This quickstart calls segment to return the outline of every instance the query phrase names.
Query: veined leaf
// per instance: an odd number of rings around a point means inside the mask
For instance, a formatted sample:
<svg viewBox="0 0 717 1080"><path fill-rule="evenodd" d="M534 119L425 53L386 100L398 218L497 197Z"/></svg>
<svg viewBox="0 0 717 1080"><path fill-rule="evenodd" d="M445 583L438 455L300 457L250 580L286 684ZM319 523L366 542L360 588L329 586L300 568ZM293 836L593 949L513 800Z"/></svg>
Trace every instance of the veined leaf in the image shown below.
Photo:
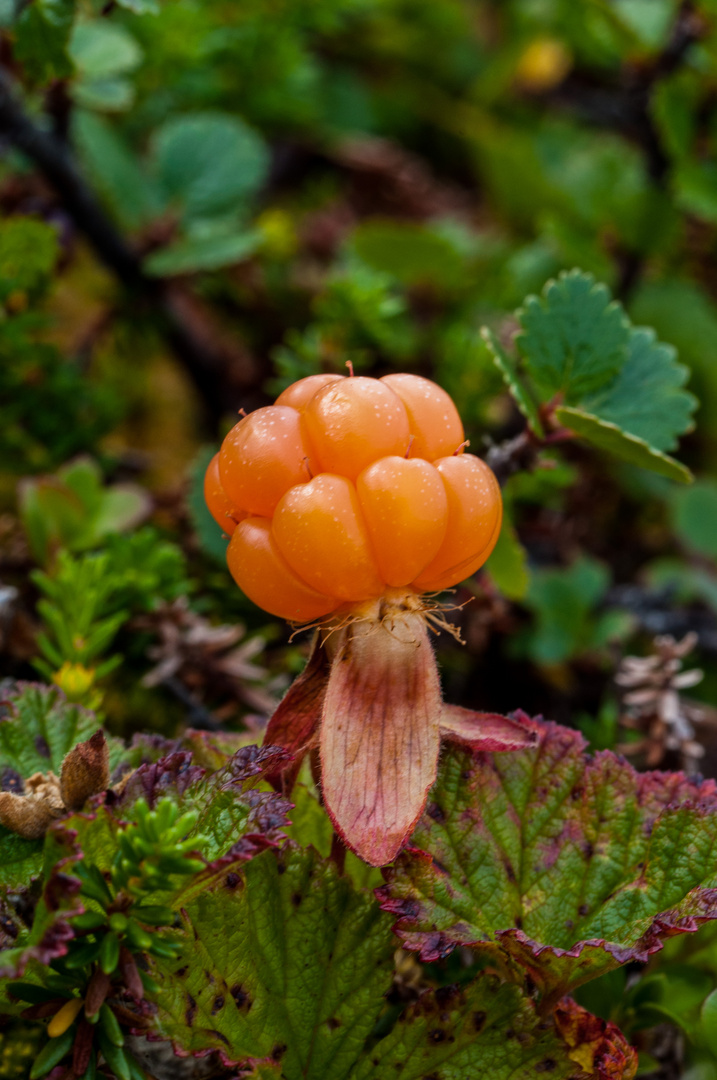
<svg viewBox="0 0 717 1080"><path fill-rule="evenodd" d="M556 416L560 423L599 448L614 454L624 460L683 483L691 483L693 476L689 469L678 461L654 448L642 439L624 431L614 423L577 408L565 406L556 409Z"/></svg>
<svg viewBox="0 0 717 1080"><path fill-rule="evenodd" d="M596 391L616 375L626 360L629 335L629 322L620 304L612 300L607 286L596 283L592 275L573 270L546 284L541 297L531 296L517 315L523 331L517 338L517 345L539 390L547 398L561 392L569 402L578 401L586 394Z"/></svg>
<svg viewBox="0 0 717 1080"><path fill-rule="evenodd" d="M402 854L386 873L387 885L380 891L383 907L399 916L396 929L408 948L419 950L425 961L447 955L458 944L477 946L520 982L528 974L542 992L558 995L630 960L644 961L661 947L662 938L697 929L703 921L717 918L717 786L714 781L692 782L679 773L640 773L608 751L587 758L580 733L551 724L539 725L540 747L506 755L471 754L454 749L446 752L426 812L412 839L417 848Z"/></svg>
<svg viewBox="0 0 717 1080"><path fill-rule="evenodd" d="M590 1015L567 998L555 1012L555 1028L539 1020L533 1003L516 988L491 975L481 975L464 990L452 985L424 994L399 1020L392 1032L362 1058L350 1080L416 1080L430 1077L439 1080L456 1080L484 1076L494 1080L530 1080L545 1073L553 1077L591 1076L602 1079L633 1076L638 1057L615 1026ZM612 1064L612 1070L601 1071Z"/></svg>
<svg viewBox="0 0 717 1080"><path fill-rule="evenodd" d="M696 398L683 388L689 376L689 369L678 363L676 349L657 340L653 330L646 328L634 328L630 333L627 360L611 385L581 401L581 409L619 427L622 431L645 441L655 450L662 452L675 449L678 437L693 427L692 416L698 403Z"/></svg>
<svg viewBox="0 0 717 1080"><path fill-rule="evenodd" d="M235 1062L251 1057L280 1059L284 1080L340 1080L348 1076L375 1022L391 980L391 958L395 946L387 920L371 897L357 893L349 881L312 851L300 851L290 844L280 853L266 851L216 889L205 890L186 907L185 932L195 960L187 971L186 959L157 962L155 976L161 988L153 998L159 1010L153 1020L155 1031L188 1052L216 1049ZM214 973L209 981L205 969Z"/></svg>
<svg viewBox="0 0 717 1080"><path fill-rule="evenodd" d="M93 713L75 704L68 703L59 688L33 684L19 684L3 701L8 713L0 719L0 790L23 794L25 780L35 773L53 772L59 776L63 759L74 746L89 739L98 729L99 723ZM0 865L0 886L12 888L24 885L41 872L43 860L43 841L23 838L0 826L0 840L3 856ZM115 768L125 754L121 740L107 736L111 768Z"/></svg>
<svg viewBox="0 0 717 1080"><path fill-rule="evenodd" d="M483 327L481 334L504 381L517 406L527 421L531 429L538 435L543 435L543 428L536 404L527 388L521 381L517 371L515 362L502 347L494 333L487 327Z"/></svg>
<svg viewBox="0 0 717 1080"><path fill-rule="evenodd" d="M0 719L0 790L22 792L21 782L36 772L60 774L63 757L76 745L89 739L100 726L94 713L75 704L70 704L58 688L39 684L21 683L2 700L8 711ZM110 770L114 769L125 753L122 741L107 735L110 757Z"/></svg>

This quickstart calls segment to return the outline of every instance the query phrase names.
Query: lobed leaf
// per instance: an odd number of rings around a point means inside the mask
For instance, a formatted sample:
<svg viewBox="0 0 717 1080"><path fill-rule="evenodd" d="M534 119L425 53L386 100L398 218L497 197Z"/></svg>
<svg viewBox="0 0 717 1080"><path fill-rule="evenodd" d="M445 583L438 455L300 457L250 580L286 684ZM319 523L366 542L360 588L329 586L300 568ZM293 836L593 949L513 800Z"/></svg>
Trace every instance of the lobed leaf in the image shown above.
<svg viewBox="0 0 717 1080"><path fill-rule="evenodd" d="M646 328L633 328L630 333L626 362L610 385L580 402L583 410L617 426L624 432L648 443L652 449L662 452L676 449L678 437L693 427L692 416L698 404L697 399L683 388L689 377L689 369L677 362L677 352L673 347L657 341L653 330Z"/></svg>
<svg viewBox="0 0 717 1080"><path fill-rule="evenodd" d="M153 1022L156 1033L192 1053L218 1050L231 1061L265 1057L281 1063L284 1080L339 1080L348 1076L382 1007L382 999L390 984L394 944L389 921L371 898L357 892L348 880L311 850L302 851L290 844L280 852L267 851L245 865L241 875L233 873L192 900L184 910L184 929L194 959L189 969L181 959L157 962L155 976L161 988L153 998L158 1009Z"/></svg>
<svg viewBox="0 0 717 1080"><path fill-rule="evenodd" d="M592 275L573 269L546 284L541 297L529 296L517 316L523 330L516 339L519 350L541 394L548 398L560 393L570 402L578 401L586 394L596 391L616 375L626 361L630 327L629 322L621 306L612 299L606 286L596 283Z"/></svg>
<svg viewBox="0 0 717 1080"><path fill-rule="evenodd" d="M452 985L425 994L403 1015L391 1033L362 1058L350 1080L462 1080L469 1076L486 1076L493 1080L530 1080L542 1074L564 1078L591 1075L597 1080L634 1076L636 1056L614 1025L598 1020L567 999L560 1014L560 1033L537 1017L534 1005L517 987L501 982L495 975L481 975L464 990ZM611 1073L604 1068L609 1063L616 1065Z"/></svg>
<svg viewBox="0 0 717 1080"><path fill-rule="evenodd" d="M425 961L445 956L458 944L480 947L513 979L531 978L541 991L556 996L629 960L643 961L662 947L662 938L695 930L706 920L717 918L717 784L692 782L679 773L639 773L607 750L591 758L584 754L585 740L573 730L535 722L541 738L539 748L506 755L475 754L453 749L446 753L426 811L412 839L417 848L402 854L385 873L387 884L379 891L383 907L399 916L396 929L408 948L418 950Z"/></svg>
<svg viewBox="0 0 717 1080"><path fill-rule="evenodd" d="M7 711L5 715L0 714L0 790L23 792L22 781L37 773L53 772L59 776L64 757L76 745L89 739L97 732L99 725L94 713L78 705L69 703L59 688L40 684L20 683L1 700ZM121 740L107 736L110 769L116 768L125 753Z"/></svg>

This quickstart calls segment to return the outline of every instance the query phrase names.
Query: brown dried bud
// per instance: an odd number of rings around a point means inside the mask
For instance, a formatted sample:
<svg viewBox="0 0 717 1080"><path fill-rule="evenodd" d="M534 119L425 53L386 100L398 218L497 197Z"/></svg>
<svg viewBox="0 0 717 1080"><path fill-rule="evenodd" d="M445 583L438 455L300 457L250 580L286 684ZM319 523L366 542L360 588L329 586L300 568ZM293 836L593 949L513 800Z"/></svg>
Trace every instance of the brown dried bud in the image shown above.
<svg viewBox="0 0 717 1080"><path fill-rule="evenodd" d="M36 773L25 782L25 794L21 795L8 792L0 792L0 824L27 839L36 839L42 837L54 820L62 816L64 809L57 777L52 773L44 774Z"/></svg>
<svg viewBox="0 0 717 1080"><path fill-rule="evenodd" d="M62 764L60 782L60 789L63 801L68 810L75 811L81 810L88 798L107 789L109 782L109 750L103 732L99 729L90 739L75 746L65 757Z"/></svg>

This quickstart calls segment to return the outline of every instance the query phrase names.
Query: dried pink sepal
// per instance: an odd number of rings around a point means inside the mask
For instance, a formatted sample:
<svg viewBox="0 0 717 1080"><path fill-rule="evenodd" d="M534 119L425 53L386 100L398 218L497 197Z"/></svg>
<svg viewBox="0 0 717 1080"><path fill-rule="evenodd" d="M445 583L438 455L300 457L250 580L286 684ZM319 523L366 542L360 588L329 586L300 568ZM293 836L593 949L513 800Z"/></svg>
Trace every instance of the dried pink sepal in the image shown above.
<svg viewBox="0 0 717 1080"><path fill-rule="evenodd" d="M538 743L539 733L537 727L523 711L517 711L510 718L501 714L480 712L453 705L444 704L441 713L441 733L444 738L469 747L475 751L492 752L505 752L533 747Z"/></svg>
<svg viewBox="0 0 717 1080"><path fill-rule="evenodd" d="M402 611L376 624L359 620L338 631L331 640L333 658L321 715L320 752L323 799L335 828L348 847L370 865L381 866L393 860L420 817L437 772L440 737L441 696L436 662L421 614Z"/></svg>

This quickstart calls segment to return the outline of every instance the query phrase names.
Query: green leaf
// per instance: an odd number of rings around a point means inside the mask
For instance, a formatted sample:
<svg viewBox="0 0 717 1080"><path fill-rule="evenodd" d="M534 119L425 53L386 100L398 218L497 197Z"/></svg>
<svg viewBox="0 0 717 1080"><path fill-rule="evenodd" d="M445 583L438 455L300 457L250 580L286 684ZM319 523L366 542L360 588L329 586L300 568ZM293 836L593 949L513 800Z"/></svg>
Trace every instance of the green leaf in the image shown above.
<svg viewBox="0 0 717 1080"><path fill-rule="evenodd" d="M494 333L489 328L483 327L481 334L501 375L517 406L527 421L531 429L540 436L544 433L537 406L528 389L520 379L517 371L516 364L500 344Z"/></svg>
<svg viewBox="0 0 717 1080"><path fill-rule="evenodd" d="M348 879L312 851L300 851L289 844L280 854L268 850L247 864L241 879L201 893L186 908L185 928L187 945L194 959L187 971L186 960L156 962L154 975L161 987L152 997L159 1009L153 1021L155 1031L191 1053L214 1048L236 1062L251 1057L281 1059L284 1080L341 1080L349 1074L382 1007L383 996L390 986L394 945L388 919L382 915L372 897L357 893ZM211 981L206 978L205 969L214 973Z"/></svg>
<svg viewBox="0 0 717 1080"><path fill-rule="evenodd" d="M427 225L393 220L372 220L359 225L352 235L351 246L360 259L375 269L388 274L406 286L431 285L442 290L459 287L465 283L468 276L467 260L464 254L450 238Z"/></svg>
<svg viewBox="0 0 717 1080"><path fill-rule="evenodd" d="M126 110L132 105L134 98L134 90L130 82L122 78L98 79L79 82L72 87L72 97L76 104L82 108L108 112L120 112Z"/></svg>
<svg viewBox="0 0 717 1080"><path fill-rule="evenodd" d="M159 0L117 0L119 6L139 15L146 14L160 14L160 8Z"/></svg>
<svg viewBox="0 0 717 1080"><path fill-rule="evenodd" d="M625 432L645 441L654 449L661 452L672 450L677 446L677 438L693 427L692 415L698 403L694 396L682 388L689 378L689 370L677 362L677 353L673 347L657 341L653 330L645 328L635 328L630 331L627 360L612 384L599 392L582 400L581 406L583 410L615 425Z"/></svg>
<svg viewBox="0 0 717 1080"><path fill-rule="evenodd" d="M23 838L0 825L0 889L10 889L26 887L30 880L40 874L43 865L42 852L43 843L42 839L32 840Z"/></svg>
<svg viewBox="0 0 717 1080"><path fill-rule="evenodd" d="M22 978L28 966L37 963L44 965L66 953L68 940L73 937L71 918L83 912L83 906L78 897L79 881L71 872L83 853L76 844L76 832L57 822L45 837L42 859L44 888L35 910L31 929L17 946L0 952L0 991L7 978ZM26 879L19 884L28 885Z"/></svg>
<svg viewBox="0 0 717 1080"><path fill-rule="evenodd" d="M190 468L190 483L187 501L190 518L202 550L226 568L226 553L228 538L208 510L204 496L204 475L211 459L216 451L214 447L206 447L199 452Z"/></svg>
<svg viewBox="0 0 717 1080"><path fill-rule="evenodd" d="M497 543L484 568L500 591L511 600L518 601L523 599L527 592L530 580L527 564L527 554L518 537L515 529L510 521L504 520Z"/></svg>
<svg viewBox="0 0 717 1080"><path fill-rule="evenodd" d="M75 0L32 0L24 9L15 26L14 54L32 81L45 82L58 78L66 78L72 74L72 65L67 51L75 15Z"/></svg>
<svg viewBox="0 0 717 1080"><path fill-rule="evenodd" d="M254 253L261 246L262 236L258 230L248 229L238 232L236 224L227 223L225 232L215 232L211 235L193 236L178 241L149 255L144 261L144 271L153 276L162 277L204 271L210 271L239 263Z"/></svg>
<svg viewBox="0 0 717 1080"><path fill-rule="evenodd" d="M707 1046L711 1053L717 1056L717 990L713 990L707 997L702 1005L701 1014L702 1036Z"/></svg>
<svg viewBox="0 0 717 1080"><path fill-rule="evenodd" d="M644 961L661 947L662 938L696 929L702 920L717 918L717 790L712 782L693 783L679 773L637 773L627 762L606 751L588 758L581 734L556 725L535 723L541 739L538 748L517 753L473 756L455 748L446 752L424 816L411 841L426 854L404 853L386 873L388 883L380 892L384 907L400 917L395 929L409 948L420 950L425 960L447 955L457 944L477 946L521 982L527 970L540 990L557 996L628 961Z"/></svg>
<svg viewBox="0 0 717 1080"><path fill-rule="evenodd" d="M629 334L629 323L620 304L612 300L607 286L596 284L593 276L574 269L547 283L541 297L530 296L517 314L522 330L516 340L527 367L545 399L562 392L568 401L576 401L586 394L597 390L617 374L626 359Z"/></svg>
<svg viewBox="0 0 717 1080"><path fill-rule="evenodd" d="M142 51L136 40L124 27L104 19L80 22L74 28L69 47L69 53L81 77L92 80L97 79L106 79L133 71L142 61Z"/></svg>
<svg viewBox="0 0 717 1080"><path fill-rule="evenodd" d="M58 688L38 684L22 683L3 698L7 711L0 719L0 789L5 790L18 790L15 785L37 772L46 773L50 770L59 776L63 759L74 746L89 739L100 726L95 714L77 705L68 703ZM124 746L121 740L107 735L111 771L119 764L124 754Z"/></svg>
<svg viewBox="0 0 717 1080"><path fill-rule="evenodd" d="M77 108L73 117L72 136L87 171L121 224L130 229L136 229L149 222L163 210L163 203L159 192L143 171L139 162L130 148L109 123L85 110Z"/></svg>
<svg viewBox="0 0 717 1080"><path fill-rule="evenodd" d="M682 483L690 483L693 478L690 470L673 458L655 449L642 439L623 431L615 424L577 408L563 406L555 410L559 422L601 450L605 450L630 463L650 470Z"/></svg>
<svg viewBox="0 0 717 1080"><path fill-rule="evenodd" d="M169 200L180 206L188 218L214 217L237 210L238 204L244 203L260 189L267 174L269 163L268 151L261 137L237 117L217 112L198 112L175 117L167 121L153 135L153 150L159 178Z"/></svg>
<svg viewBox="0 0 717 1080"><path fill-rule="evenodd" d="M681 210L711 224L717 223L717 167L713 161L685 160L676 169L674 183L676 201Z"/></svg>
<svg viewBox="0 0 717 1080"><path fill-rule="evenodd" d="M717 481L710 479L700 479L690 489L675 491L671 503L673 526L678 537L687 548L712 558L717 558Z"/></svg>
<svg viewBox="0 0 717 1080"><path fill-rule="evenodd" d="M606 592L610 579L608 568L596 560L582 556L569 567L560 569L542 568L533 571L524 604L535 613L535 627L528 640L528 652L537 663L551 664L563 662L591 647L593 643L594 623L593 612Z"/></svg>
<svg viewBox="0 0 717 1080"><path fill-rule="evenodd" d="M533 1005L516 987L501 983L496 976L482 975L464 990L452 985L423 995L398 1022L391 1033L366 1054L351 1075L351 1080L416 1080L433 1076L437 1080L462 1080L469 1077L485 1077L491 1080L532 1080L542 1074L567 1078L575 1075L576 1067L552 1026L541 1024Z"/></svg>

